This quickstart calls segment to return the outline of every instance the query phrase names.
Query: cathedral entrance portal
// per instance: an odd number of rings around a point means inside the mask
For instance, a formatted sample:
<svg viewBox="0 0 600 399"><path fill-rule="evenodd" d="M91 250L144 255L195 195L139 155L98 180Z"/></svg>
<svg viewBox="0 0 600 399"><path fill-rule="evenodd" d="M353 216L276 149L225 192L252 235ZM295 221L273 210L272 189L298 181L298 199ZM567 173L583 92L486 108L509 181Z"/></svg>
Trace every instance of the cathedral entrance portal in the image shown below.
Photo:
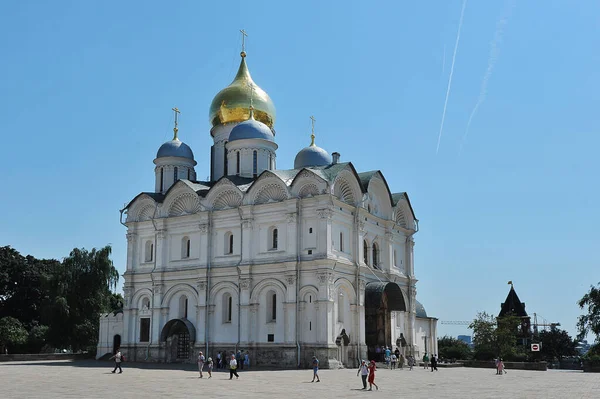
<svg viewBox="0 0 600 399"><path fill-rule="evenodd" d="M392 335L391 311L406 311L406 307L403 294L400 288L396 283L390 282L386 283L382 282L371 282L366 285L365 294L365 337L369 359L375 359L382 362L384 358L382 347L392 347L391 339Z"/></svg>
<svg viewBox="0 0 600 399"><path fill-rule="evenodd" d="M164 343L165 347L165 362L182 362L191 361L192 348L195 341L196 332L192 323L188 320L184 318L182 319L173 319L166 323L161 332L161 343Z"/></svg>

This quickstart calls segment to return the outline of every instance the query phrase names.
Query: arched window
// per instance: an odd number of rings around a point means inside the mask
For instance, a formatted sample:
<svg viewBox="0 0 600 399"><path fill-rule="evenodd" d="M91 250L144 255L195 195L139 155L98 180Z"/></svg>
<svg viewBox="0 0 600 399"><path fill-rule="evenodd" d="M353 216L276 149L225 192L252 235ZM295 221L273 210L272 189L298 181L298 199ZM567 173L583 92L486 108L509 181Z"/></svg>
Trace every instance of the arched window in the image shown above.
<svg viewBox="0 0 600 399"><path fill-rule="evenodd" d="M164 191L163 190L164 184L164 168L161 168L160 171L160 192Z"/></svg>
<svg viewBox="0 0 600 399"><path fill-rule="evenodd" d="M394 249L393 254L393 265L396 266L397 266L397 253L396 249Z"/></svg>
<svg viewBox="0 0 600 399"><path fill-rule="evenodd" d="M178 169L176 166L174 169L174 182L178 181Z"/></svg>
<svg viewBox="0 0 600 399"><path fill-rule="evenodd" d="M191 248L191 241L189 237L186 236L182 238L181 255L182 259L191 257L190 256Z"/></svg>
<svg viewBox="0 0 600 399"><path fill-rule="evenodd" d="M253 177L256 177L257 175L257 152L255 149L253 152Z"/></svg>
<svg viewBox="0 0 600 399"><path fill-rule="evenodd" d="M341 289L339 290L338 301L338 307L337 312L338 318L338 322L344 322L344 307L345 309L344 302L344 295Z"/></svg>
<svg viewBox="0 0 600 399"><path fill-rule="evenodd" d="M233 254L233 248L234 238L232 233L231 232L227 232L226 234L225 232L224 253L227 254Z"/></svg>
<svg viewBox="0 0 600 399"><path fill-rule="evenodd" d="M153 245L152 241L146 241L145 248L145 262L152 262L153 260Z"/></svg>
<svg viewBox="0 0 600 399"><path fill-rule="evenodd" d="M278 248L278 230L276 227L272 226L273 227L270 227L268 232L269 236L269 250L277 250Z"/></svg>
<svg viewBox="0 0 600 399"><path fill-rule="evenodd" d="M188 300L187 296L183 295L179 298L179 318L187 318L188 316Z"/></svg>
<svg viewBox="0 0 600 399"><path fill-rule="evenodd" d="M378 254L379 256L379 251L377 243L373 243L372 248L373 252L372 256L373 262L373 267L378 268L379 268L379 259Z"/></svg>
<svg viewBox="0 0 600 399"><path fill-rule="evenodd" d="M232 298L231 294L227 293L226 292L223 296L223 323L230 323L232 320Z"/></svg>
<svg viewBox="0 0 600 399"><path fill-rule="evenodd" d="M223 162L224 168L224 175L227 176L228 174L228 165L227 152L225 148L226 148L227 141L225 141L224 144L224 158Z"/></svg>
<svg viewBox="0 0 600 399"><path fill-rule="evenodd" d="M366 240L364 240L363 243L363 260L366 265L369 265L368 246L368 244Z"/></svg>
<svg viewBox="0 0 600 399"><path fill-rule="evenodd" d="M275 292L270 290L267 294L268 307L267 308L267 322L271 322L276 321L277 315L277 297Z"/></svg>
<svg viewBox="0 0 600 399"><path fill-rule="evenodd" d="M236 151L236 175L240 176L240 171L241 167L240 162L240 152L238 151Z"/></svg>
<svg viewBox="0 0 600 399"><path fill-rule="evenodd" d="M142 300L141 305L141 310L149 310L150 306L150 299L146 297L145 296Z"/></svg>
<svg viewBox="0 0 600 399"><path fill-rule="evenodd" d="M271 152L269 155L269 169L272 170L273 170L273 160Z"/></svg>
<svg viewBox="0 0 600 399"><path fill-rule="evenodd" d="M191 180L190 177L190 172L191 174L189 167L187 170L187 180Z"/></svg>
<svg viewBox="0 0 600 399"><path fill-rule="evenodd" d="M343 234L341 231L339 234L339 248L340 252L342 252L344 251L343 242Z"/></svg>

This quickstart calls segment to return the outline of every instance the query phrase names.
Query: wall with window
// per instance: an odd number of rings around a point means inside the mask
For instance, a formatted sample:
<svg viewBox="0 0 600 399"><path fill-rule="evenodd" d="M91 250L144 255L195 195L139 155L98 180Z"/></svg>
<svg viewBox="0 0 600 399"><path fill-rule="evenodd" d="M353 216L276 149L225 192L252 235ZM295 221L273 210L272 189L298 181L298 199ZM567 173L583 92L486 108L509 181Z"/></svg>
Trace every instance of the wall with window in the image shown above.
<svg viewBox="0 0 600 399"><path fill-rule="evenodd" d="M231 284L224 285L222 282L221 284L215 285L215 289L211 295L211 305L214 309L210 314L210 326L211 341L216 343L223 342L237 342L238 318L239 307L238 306L238 295L236 287Z"/></svg>
<svg viewBox="0 0 600 399"><path fill-rule="evenodd" d="M261 304L256 315L257 333L256 342L260 342L264 343L271 342L285 342L285 320L286 316L283 305L284 299L284 293L279 286L274 286L268 285L261 290L258 303Z"/></svg>
<svg viewBox="0 0 600 399"><path fill-rule="evenodd" d="M301 341L304 343L314 343L317 341L318 321L317 311L316 310L317 292L312 290L306 290L308 291L301 296L300 308L301 332Z"/></svg>

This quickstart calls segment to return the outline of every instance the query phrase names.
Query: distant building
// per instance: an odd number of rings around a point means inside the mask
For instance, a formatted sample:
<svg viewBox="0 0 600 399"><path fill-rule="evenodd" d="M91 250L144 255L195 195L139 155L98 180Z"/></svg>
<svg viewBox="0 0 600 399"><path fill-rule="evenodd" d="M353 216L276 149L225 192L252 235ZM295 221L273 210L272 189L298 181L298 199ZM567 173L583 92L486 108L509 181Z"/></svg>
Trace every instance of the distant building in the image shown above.
<svg viewBox="0 0 600 399"><path fill-rule="evenodd" d="M464 342L469 345L471 345L472 341L472 337L467 335L458 335L457 339Z"/></svg>
<svg viewBox="0 0 600 399"><path fill-rule="evenodd" d="M520 301L511 281L510 283L511 288L504 303L501 304L501 310L497 318L499 319L509 315L513 315L521 318L521 327L519 336L522 340L523 345L527 345L527 340L531 335L531 321L525 309L525 303Z"/></svg>

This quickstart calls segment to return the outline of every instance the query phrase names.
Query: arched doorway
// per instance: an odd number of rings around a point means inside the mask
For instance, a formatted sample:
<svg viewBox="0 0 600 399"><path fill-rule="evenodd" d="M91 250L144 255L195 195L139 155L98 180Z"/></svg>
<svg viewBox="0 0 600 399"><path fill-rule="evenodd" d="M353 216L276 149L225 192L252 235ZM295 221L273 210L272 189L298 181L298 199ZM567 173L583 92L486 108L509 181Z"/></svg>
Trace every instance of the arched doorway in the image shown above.
<svg viewBox="0 0 600 399"><path fill-rule="evenodd" d="M117 334L118 335L114 335L113 340L113 349L112 351L113 355L115 354L118 348L120 348L121 342L121 336Z"/></svg>
<svg viewBox="0 0 600 399"><path fill-rule="evenodd" d="M396 283L373 282L367 284L365 290L365 339L368 350L369 359L383 360L383 355L376 353L376 347L392 347L391 336L391 330L392 326L391 319L391 311L406 311L406 307L403 294L400 288Z"/></svg>
<svg viewBox="0 0 600 399"><path fill-rule="evenodd" d="M165 342L166 354L166 362L183 362L191 360L191 349L195 341L196 332L192 323L186 319L173 319L166 323L161 332L161 342Z"/></svg>

